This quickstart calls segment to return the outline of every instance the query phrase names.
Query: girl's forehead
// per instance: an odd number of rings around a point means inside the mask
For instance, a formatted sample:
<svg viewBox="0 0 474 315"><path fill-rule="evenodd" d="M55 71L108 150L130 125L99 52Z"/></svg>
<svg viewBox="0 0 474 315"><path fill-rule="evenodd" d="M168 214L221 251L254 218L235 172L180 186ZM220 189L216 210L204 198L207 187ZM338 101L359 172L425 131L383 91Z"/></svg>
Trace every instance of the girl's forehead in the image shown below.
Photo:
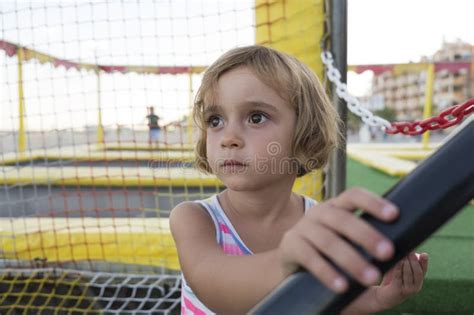
<svg viewBox="0 0 474 315"><path fill-rule="evenodd" d="M266 103L278 105L283 104L288 108L291 96L288 90L289 86L286 82L286 76L282 75L281 77L271 76L264 72L246 65L241 65L223 72L216 79L207 82L206 87L202 94L203 108L204 109L211 105L220 105L220 103L230 101L233 103L237 102L258 103Z"/></svg>
<svg viewBox="0 0 474 315"><path fill-rule="evenodd" d="M279 99L282 99L281 86L282 85L279 79L273 79L263 73L259 73L247 67L238 67L225 73L219 78L209 96L211 98L226 98L230 96L241 98L262 98L268 101Z"/></svg>

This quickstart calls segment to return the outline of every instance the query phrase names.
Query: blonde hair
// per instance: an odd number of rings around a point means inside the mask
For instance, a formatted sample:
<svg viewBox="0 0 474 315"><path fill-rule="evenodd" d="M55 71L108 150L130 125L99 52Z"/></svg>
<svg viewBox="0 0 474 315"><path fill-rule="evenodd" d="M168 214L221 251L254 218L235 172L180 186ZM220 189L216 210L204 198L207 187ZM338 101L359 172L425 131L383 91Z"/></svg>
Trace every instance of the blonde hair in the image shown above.
<svg viewBox="0 0 474 315"><path fill-rule="evenodd" d="M338 145L340 134L338 126L340 122L338 114L330 102L319 80L311 70L303 63L289 55L264 46L256 45L232 49L221 56L207 69L203 77L201 85L197 93L193 110L193 117L201 132L196 145L196 155L195 164L197 168L208 173L212 173L206 154L206 124L204 116L204 109L212 100L215 95L215 91L218 80L227 71L242 66L248 67L263 83L275 90L296 112L296 129L294 135L292 152L299 165L298 176L302 176L308 172L322 167L327 163L331 151Z"/></svg>

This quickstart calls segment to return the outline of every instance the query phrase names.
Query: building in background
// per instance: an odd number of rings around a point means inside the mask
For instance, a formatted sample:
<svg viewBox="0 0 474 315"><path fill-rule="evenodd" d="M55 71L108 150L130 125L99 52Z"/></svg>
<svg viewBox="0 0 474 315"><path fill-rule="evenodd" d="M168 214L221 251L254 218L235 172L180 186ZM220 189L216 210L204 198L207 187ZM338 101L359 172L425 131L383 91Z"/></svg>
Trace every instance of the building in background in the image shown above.
<svg viewBox="0 0 474 315"><path fill-rule="evenodd" d="M474 97L474 46L459 40L453 43L443 43L442 48L435 53L433 57L433 62L443 62L447 61L457 63L471 62L471 66L470 69L463 68L458 70L454 69L452 70L454 71L444 70L437 72L434 88L434 104L438 105L439 110L445 107L461 103L467 99Z"/></svg>
<svg viewBox="0 0 474 315"><path fill-rule="evenodd" d="M473 97L474 93L474 46L459 40L455 42L444 42L441 48L430 57L423 57L419 63L413 63L402 65L375 65L353 66L352 70L359 72L369 69L374 72L371 92L366 99L368 103L377 104L377 107L383 106L395 110L398 120L413 120L422 118L425 98L428 63L434 63L436 71L433 92L433 113L437 113L449 106L461 103Z"/></svg>

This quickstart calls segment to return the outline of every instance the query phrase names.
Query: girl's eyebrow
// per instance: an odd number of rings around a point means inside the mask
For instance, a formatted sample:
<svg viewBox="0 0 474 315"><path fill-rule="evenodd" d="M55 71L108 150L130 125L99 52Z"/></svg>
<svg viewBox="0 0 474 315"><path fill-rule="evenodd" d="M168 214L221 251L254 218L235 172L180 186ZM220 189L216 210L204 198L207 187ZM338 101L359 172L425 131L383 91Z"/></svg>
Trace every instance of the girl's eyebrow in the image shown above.
<svg viewBox="0 0 474 315"><path fill-rule="evenodd" d="M278 111L277 107L268 103L261 101L247 101L242 103L244 106L254 108L259 108L275 112L279 112Z"/></svg>
<svg viewBox="0 0 474 315"><path fill-rule="evenodd" d="M204 110L203 113L204 116L207 116L212 113L216 113L220 112L220 107L214 104L209 104L211 105L207 105Z"/></svg>
<svg viewBox="0 0 474 315"><path fill-rule="evenodd" d="M262 101L245 101L241 103L240 104L241 109L245 110L252 109L260 109L272 112L277 113L279 112L276 106L270 104ZM205 108L203 112L204 117L208 116L208 115L216 113L220 113L222 111L220 106L216 104L210 104L205 107Z"/></svg>

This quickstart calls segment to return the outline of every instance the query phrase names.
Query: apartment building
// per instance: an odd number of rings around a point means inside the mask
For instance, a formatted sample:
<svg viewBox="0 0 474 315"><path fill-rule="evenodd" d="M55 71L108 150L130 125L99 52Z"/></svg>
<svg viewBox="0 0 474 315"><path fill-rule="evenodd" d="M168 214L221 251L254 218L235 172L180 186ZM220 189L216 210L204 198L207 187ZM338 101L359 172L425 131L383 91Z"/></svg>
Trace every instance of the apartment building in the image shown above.
<svg viewBox="0 0 474 315"><path fill-rule="evenodd" d="M376 99L385 106L394 109L397 113L397 119L402 120L422 119L425 99L428 64L435 63L435 78L433 90L433 114L438 113L447 107L461 103L474 96L474 46L459 40L455 42L445 42L439 50L430 57L422 58L419 63L413 63L402 65L393 65L389 71L375 73L372 82L372 92L368 99Z"/></svg>

